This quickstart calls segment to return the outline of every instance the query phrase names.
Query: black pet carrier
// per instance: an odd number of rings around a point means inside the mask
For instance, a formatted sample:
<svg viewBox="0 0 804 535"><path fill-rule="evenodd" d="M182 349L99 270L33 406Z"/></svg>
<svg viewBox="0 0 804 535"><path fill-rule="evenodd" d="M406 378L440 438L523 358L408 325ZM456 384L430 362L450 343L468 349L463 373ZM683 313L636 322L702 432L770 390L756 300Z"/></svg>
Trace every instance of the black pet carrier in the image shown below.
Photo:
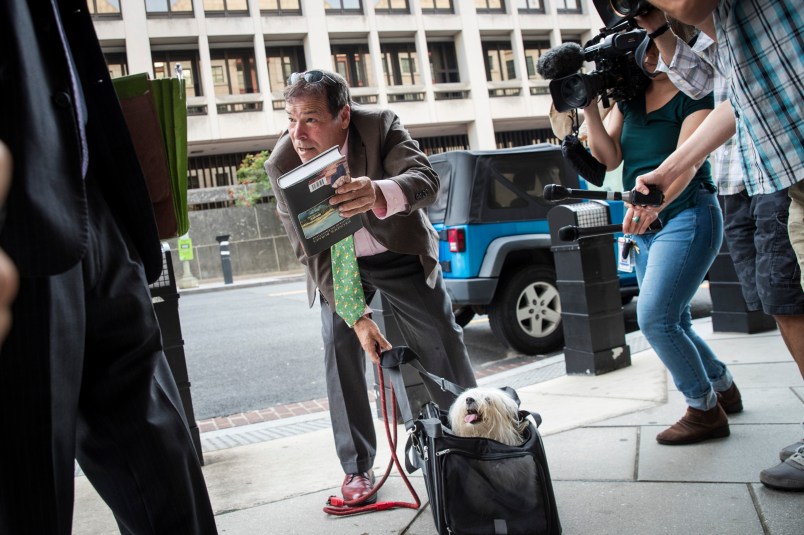
<svg viewBox="0 0 804 535"><path fill-rule="evenodd" d="M426 371L413 351L406 347L398 347L383 353L381 365L391 380L409 437L406 447L406 468L409 473L422 469L435 525L440 535L559 535L561 531L550 475L541 437L537 427L542 421L538 414L520 411L520 418L534 417L523 434L524 443L519 446L510 446L490 439L458 437L451 432L447 413L431 401L422 407L418 418L414 420L406 394L399 366L404 363L414 366L420 374L457 397L464 389ZM514 397L519 402L515 390L506 388Z"/></svg>

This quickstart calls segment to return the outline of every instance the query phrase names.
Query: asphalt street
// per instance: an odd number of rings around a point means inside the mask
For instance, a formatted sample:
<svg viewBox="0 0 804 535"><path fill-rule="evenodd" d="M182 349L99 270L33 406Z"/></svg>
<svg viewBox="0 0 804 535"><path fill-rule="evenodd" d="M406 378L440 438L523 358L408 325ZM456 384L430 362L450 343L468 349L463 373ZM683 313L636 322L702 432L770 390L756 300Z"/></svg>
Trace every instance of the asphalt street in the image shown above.
<svg viewBox="0 0 804 535"><path fill-rule="evenodd" d="M323 377L323 350L320 333L320 319L317 304L312 310L307 307L303 281L254 287L234 287L206 293L182 293L179 302L179 310L195 417L199 420L265 408L277 405L327 397ZM503 359L524 364L550 355L526 356L507 349L492 334L486 316L477 316L464 330L466 344L474 367L480 368L497 364ZM693 301L693 318L712 314L708 288L702 287ZM624 307L624 317L627 333L636 330L636 300ZM373 384L373 369L366 374Z"/></svg>

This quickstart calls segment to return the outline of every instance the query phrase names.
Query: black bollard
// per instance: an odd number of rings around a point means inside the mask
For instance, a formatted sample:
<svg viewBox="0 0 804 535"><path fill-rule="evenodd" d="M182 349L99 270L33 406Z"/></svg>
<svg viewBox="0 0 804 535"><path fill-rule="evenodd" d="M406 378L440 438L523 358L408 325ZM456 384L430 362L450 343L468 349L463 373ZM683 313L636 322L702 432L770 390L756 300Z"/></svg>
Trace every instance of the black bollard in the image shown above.
<svg viewBox="0 0 804 535"><path fill-rule="evenodd" d="M614 242L610 222L608 205L602 203L589 202L578 204L556 206L547 213L561 305L561 314L565 338L564 356L567 374L599 375L631 365L630 349L625 340L625 330L615 258ZM568 226L579 227L586 231L574 233L580 235L591 233L589 237L564 241L561 236L570 233L560 231ZM596 227L601 232L590 232Z"/></svg>
<svg viewBox="0 0 804 535"><path fill-rule="evenodd" d="M232 284L233 282L231 262L229 246L229 241L230 235L225 234L223 235L216 236L216 240L219 242L220 248L221 263L223 276L224 280L224 284Z"/></svg>

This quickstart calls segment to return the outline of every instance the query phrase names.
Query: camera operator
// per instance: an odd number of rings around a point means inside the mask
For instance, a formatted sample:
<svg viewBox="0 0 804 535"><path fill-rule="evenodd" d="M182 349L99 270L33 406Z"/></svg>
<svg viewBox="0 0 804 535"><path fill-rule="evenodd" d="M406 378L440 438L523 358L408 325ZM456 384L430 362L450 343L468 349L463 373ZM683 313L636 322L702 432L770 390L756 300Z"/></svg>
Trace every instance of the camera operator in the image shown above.
<svg viewBox="0 0 804 535"><path fill-rule="evenodd" d="M678 422L657 435L657 442L668 445L687 444L729 435L727 412L735 412L741 409L741 397L728 369L692 328L690 302L719 250L722 238L722 219L708 162L697 162L685 169L677 185L671 185L665 192L667 200L660 208L629 206L623 224L623 233L632 234L637 247L636 270L640 291L637 315L640 328L671 374L678 389L685 397L689 409ZM611 170L623 162L623 188L633 188L637 176L652 168L688 138L703 121L713 107L712 96L696 101L679 92L664 73L655 73L660 47L669 49L675 39L672 32L654 32L652 43L648 44L643 61L646 72L652 77L643 95L614 105L604 128L595 102L584 109L592 154ZM636 19L641 26L660 28L666 22L663 13L654 10ZM657 217L664 225L659 233L648 232L648 227Z"/></svg>
<svg viewBox="0 0 804 535"><path fill-rule="evenodd" d="M791 71L801 76L801 50L784 46L784 57L773 56L772 50L779 50L765 41L747 56L763 71L774 73L773 87L766 86L767 78L755 77L743 67L749 63L734 60L746 55L730 55L725 46L738 46L738 54L746 54L745 44L735 30L748 24L749 18L726 18L719 12L718 26L720 39L726 44L720 48L709 36L715 34L715 24L711 15L700 23L702 33L692 48L679 41L672 61L666 68L675 84L694 97L704 82L713 83L713 78L701 76L706 68L713 70L716 99L727 113L720 115L722 124L736 123L728 98L728 89L734 87L736 101L748 106L736 122L737 135L712 153L715 175L723 200L726 237L749 311L761 308L776 320L786 344L804 377L804 293L798 287L799 281L804 281L802 273L802 248L804 217L800 202L804 200L804 181L789 186L788 177L801 177L801 89L786 79L790 70L777 68L790 61L797 62L798 68ZM780 450L781 463L762 472L759 479L770 488L804 491L804 451L798 451L804 444L803 439ZM792 21L777 14L801 12L790 2L781 2L778 13L769 13L766 2L757 11L757 21L765 21L766 27L774 28L774 35L763 34L763 40L795 42L801 30L787 31ZM746 127L751 124L755 133L768 127L767 115L758 123L746 118L757 111L771 113L779 122L772 124L777 130L758 142ZM768 103L755 98L756 93L771 89L791 106L783 105L785 114L767 110ZM692 148L709 149L702 142L686 146L660 166L659 177L666 167L689 149L691 157L696 157ZM779 224L788 221L789 233L778 232ZM798 241L798 259L791 243ZM729 23L730 32L724 29L724 21ZM745 89L744 82L752 83L752 87ZM689 16L685 12L675 11L680 16ZM759 161L759 153L769 161ZM732 69L736 69L735 78L731 80ZM718 115L712 114L707 123ZM645 181L652 181L649 173Z"/></svg>

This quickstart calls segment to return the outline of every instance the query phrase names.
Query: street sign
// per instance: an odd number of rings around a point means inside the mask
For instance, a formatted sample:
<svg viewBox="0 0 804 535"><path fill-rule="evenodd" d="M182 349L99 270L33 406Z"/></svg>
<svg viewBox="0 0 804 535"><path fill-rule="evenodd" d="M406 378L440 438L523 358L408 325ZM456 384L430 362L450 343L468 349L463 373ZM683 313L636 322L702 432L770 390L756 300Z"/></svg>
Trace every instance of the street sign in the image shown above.
<svg viewBox="0 0 804 535"><path fill-rule="evenodd" d="M193 254L192 241L188 234L186 234L178 238L177 244L178 250L179 260L186 261L193 260Z"/></svg>

